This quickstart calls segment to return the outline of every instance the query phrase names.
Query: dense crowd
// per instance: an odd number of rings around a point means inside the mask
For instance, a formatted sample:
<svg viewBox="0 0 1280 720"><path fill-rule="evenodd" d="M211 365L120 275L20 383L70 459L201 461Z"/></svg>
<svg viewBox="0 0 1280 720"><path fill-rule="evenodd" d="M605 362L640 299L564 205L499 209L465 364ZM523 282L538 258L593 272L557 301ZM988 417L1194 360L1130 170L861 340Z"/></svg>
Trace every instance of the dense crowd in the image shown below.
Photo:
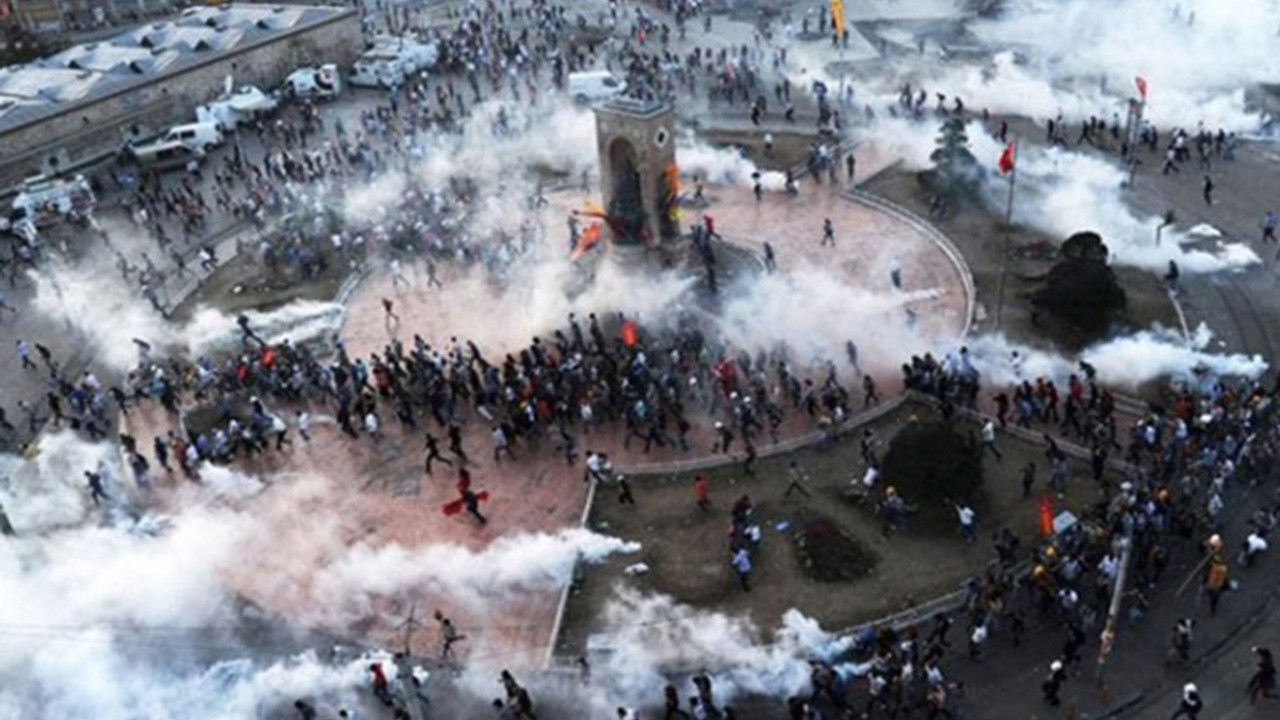
<svg viewBox="0 0 1280 720"><path fill-rule="evenodd" d="M197 480L202 462L225 464L308 440L319 415L329 415L347 437L375 441L393 430L424 438L427 474L435 461L464 469L473 453L489 451L496 461L554 452L572 466L585 454L588 477L616 482L604 458L587 449L591 433L608 429L637 444L691 451L701 426L711 433L715 453L741 452L749 474L759 445L775 441L787 418L833 431L878 397L875 381L858 368L856 346L849 344L850 373L862 379L860 404L831 361L805 367L784 347L753 353L725 344L693 313L665 327L641 327L627 317L569 316L561 327L508 354L460 338L432 346L418 334L361 357L334 336L330 356L308 345L266 342L242 316L238 350L194 359L154 358L140 342L141 363L118 385L105 386L91 370L71 378L41 343L16 345L24 369L48 375L43 401L19 400L20 420L33 435L46 419L100 439L111 434L115 413L154 401L171 413L174 427L148 449L126 434L118 436L139 489L151 487L153 463ZM1081 677L1088 649L1105 657L1121 623L1139 623L1175 552L1204 557L1199 581L1215 613L1238 565L1244 573L1268 547L1280 499L1250 507L1243 527L1227 523L1229 491L1271 483L1280 442L1272 390L1255 382L1194 378L1123 426L1117 402L1086 362L1066 377L1022 377L1019 357L1010 361L1017 382L985 391L966 349L942 357L914 356L901 368L904 387L937 398L945 415L984 410L983 444L998 460L1001 432L1024 432L1042 439L1049 495L1067 492L1069 452L1087 463L1100 500L1088 513L1046 527L1049 542L1033 542L1002 528L992 535L993 555L984 573L968 581L957 609L866 633L847 656L812 660L810 693L789 699L790 718L805 720L830 707L850 718L919 712L928 718L953 717L962 688L943 674L957 624L966 657L979 660L1005 638L1016 648L1033 621L1060 628L1063 640L1040 686L1047 704L1058 705L1063 685ZM741 104L757 123L767 117L770 92L787 121L794 114L789 80L767 87L764 75L787 65L786 50L745 45L677 51L672 44L699 15L696 2L669 0L670 24L642 6L607 11L610 25L627 29L624 40L578 41L589 19L544 1L517 9L473 2L453 15L450 29L438 33L440 75L412 78L350 129L306 100L249 125L224 158L175 182L122 170L106 180L127 197L128 215L182 276L193 249L206 273L218 266L209 236L216 214L250 222L263 231L254 253L273 274L301 281L381 251L389 258L483 266L497 278L540 239L533 224L483 237L469 230L477 189L463 178L434 189L412 183L376 220L344 221L328 210L350 182L376 180L427 152L429 138L460 133L473 107L487 97L534 103L547 84L563 89L567 73L605 65L626 75L631 94L645 99L705 93L714 104ZM759 530L750 498L743 495L730 510L729 562L742 589L748 591ZM1235 138L1200 130L1171 134L1165 171L1189 161L1194 147L1203 166L1232 156ZM663 689L666 717L732 717L732 709L716 706L707 673L696 675L687 711L675 686ZM117 267L162 311L156 291L165 273L144 253L135 265L122 254ZM814 87L821 126L837 129L853 103L851 86L838 92ZM1119 119L1084 121L1077 143L1125 145ZM493 705L500 716L533 717L529 693L505 673L506 698ZM930 94L907 85L889 113L923 119ZM1189 660L1195 623L1182 619L1171 630L1169 659ZM900 513L903 500L868 472L882 513ZM12 271L37 264L38 249L19 241L13 250ZM112 501L100 469L86 472L92 502ZM1038 466L1033 462L1017 470L1026 498L1039 493ZM962 99L934 93L936 115L965 114ZM836 161L815 147L808 166L817 181ZM484 426L489 448L465 447L464 429ZM967 506L957 508L962 537L972 540L976 519ZM524 130L502 110L492 122L495 135ZM1158 131L1144 123L1138 137L1153 152L1160 152ZM1048 122L1047 141L1065 143L1063 120ZM1256 681L1263 692L1275 686L1273 667ZM199 406L211 410L180 424L180 412ZM868 440L862 456L871 469L878 461ZM793 465L793 483L803 490L804 472ZM1126 574L1125 593L1117 606L1114 593ZM0 408L0 427L14 428Z"/></svg>

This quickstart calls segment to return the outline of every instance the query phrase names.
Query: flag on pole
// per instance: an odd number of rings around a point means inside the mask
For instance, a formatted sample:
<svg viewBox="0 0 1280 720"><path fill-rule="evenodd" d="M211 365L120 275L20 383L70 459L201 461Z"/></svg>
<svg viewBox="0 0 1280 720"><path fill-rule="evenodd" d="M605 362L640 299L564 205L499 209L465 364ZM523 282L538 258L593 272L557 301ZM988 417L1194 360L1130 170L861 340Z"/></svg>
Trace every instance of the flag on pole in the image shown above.
<svg viewBox="0 0 1280 720"><path fill-rule="evenodd" d="M571 253L570 260L575 261L597 245L600 239L602 229L600 223L591 223L582 234L577 244Z"/></svg>
<svg viewBox="0 0 1280 720"><path fill-rule="evenodd" d="M1015 168L1015 164L1016 140L1008 143L1001 154L998 160L997 167L1002 174L1010 174Z"/></svg>
<svg viewBox="0 0 1280 720"><path fill-rule="evenodd" d="M1148 87L1146 79L1140 75L1135 78L1135 84L1141 99L1144 103L1147 97Z"/></svg>
<svg viewBox="0 0 1280 720"><path fill-rule="evenodd" d="M680 219L679 196L680 185L679 182L679 170L677 164L673 162L666 167L664 175L665 179L667 197L665 199L668 205L668 217L672 222L676 222Z"/></svg>
<svg viewBox="0 0 1280 720"><path fill-rule="evenodd" d="M833 27L837 36L843 36L845 31L845 14L843 0L831 0L831 8Z"/></svg>

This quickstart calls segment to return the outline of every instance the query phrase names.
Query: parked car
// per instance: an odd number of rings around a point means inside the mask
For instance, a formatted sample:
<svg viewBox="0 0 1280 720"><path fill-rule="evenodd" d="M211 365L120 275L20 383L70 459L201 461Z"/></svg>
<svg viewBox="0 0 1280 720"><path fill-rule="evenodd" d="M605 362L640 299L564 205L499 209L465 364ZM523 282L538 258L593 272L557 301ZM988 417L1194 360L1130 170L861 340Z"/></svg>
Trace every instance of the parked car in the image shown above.
<svg viewBox="0 0 1280 720"><path fill-rule="evenodd" d="M287 77L282 88L286 95L299 98L330 98L338 96L342 89L341 77L335 64L329 63L316 68L301 68L296 70Z"/></svg>
<svg viewBox="0 0 1280 720"><path fill-rule="evenodd" d="M225 142L225 138L217 123L209 122L199 122L171 127L161 138L161 142L179 142L190 148L208 153Z"/></svg>
<svg viewBox="0 0 1280 720"><path fill-rule="evenodd" d="M202 149L192 148L180 141L162 141L127 147L127 155L142 169L164 172L177 169L186 170L199 166L204 161L206 154Z"/></svg>
<svg viewBox="0 0 1280 720"><path fill-rule="evenodd" d="M622 95L626 90L627 84L624 79L619 78L609 71L590 71L573 73L568 74L568 89L570 97L578 104L583 105L604 101Z"/></svg>

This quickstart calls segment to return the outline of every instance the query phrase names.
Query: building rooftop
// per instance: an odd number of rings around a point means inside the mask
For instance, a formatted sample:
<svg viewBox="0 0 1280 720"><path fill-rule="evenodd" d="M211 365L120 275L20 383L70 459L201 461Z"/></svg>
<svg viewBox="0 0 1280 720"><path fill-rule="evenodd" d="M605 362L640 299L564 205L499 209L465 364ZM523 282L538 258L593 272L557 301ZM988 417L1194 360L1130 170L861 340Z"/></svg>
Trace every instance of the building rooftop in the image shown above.
<svg viewBox="0 0 1280 720"><path fill-rule="evenodd" d="M34 62L0 69L0 135L112 94L146 84L159 78L205 62L220 55L314 26L354 11L342 7L248 5L232 4L188 9L172 20L139 26L101 42L79 45Z"/></svg>

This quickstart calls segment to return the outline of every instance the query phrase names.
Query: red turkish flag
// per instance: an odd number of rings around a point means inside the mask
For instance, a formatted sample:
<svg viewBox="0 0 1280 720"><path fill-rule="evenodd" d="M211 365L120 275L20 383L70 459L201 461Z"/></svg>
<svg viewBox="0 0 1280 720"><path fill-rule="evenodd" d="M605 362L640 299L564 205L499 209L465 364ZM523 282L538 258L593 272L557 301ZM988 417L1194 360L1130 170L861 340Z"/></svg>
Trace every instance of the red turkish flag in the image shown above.
<svg viewBox="0 0 1280 720"><path fill-rule="evenodd" d="M1147 97L1148 87L1146 79L1140 75L1135 78L1135 84L1142 100L1145 101Z"/></svg>
<svg viewBox="0 0 1280 720"><path fill-rule="evenodd" d="M1007 174L1013 171L1015 167L1015 141L1011 141L1006 146L1000 156L997 164L998 168L1002 174Z"/></svg>

